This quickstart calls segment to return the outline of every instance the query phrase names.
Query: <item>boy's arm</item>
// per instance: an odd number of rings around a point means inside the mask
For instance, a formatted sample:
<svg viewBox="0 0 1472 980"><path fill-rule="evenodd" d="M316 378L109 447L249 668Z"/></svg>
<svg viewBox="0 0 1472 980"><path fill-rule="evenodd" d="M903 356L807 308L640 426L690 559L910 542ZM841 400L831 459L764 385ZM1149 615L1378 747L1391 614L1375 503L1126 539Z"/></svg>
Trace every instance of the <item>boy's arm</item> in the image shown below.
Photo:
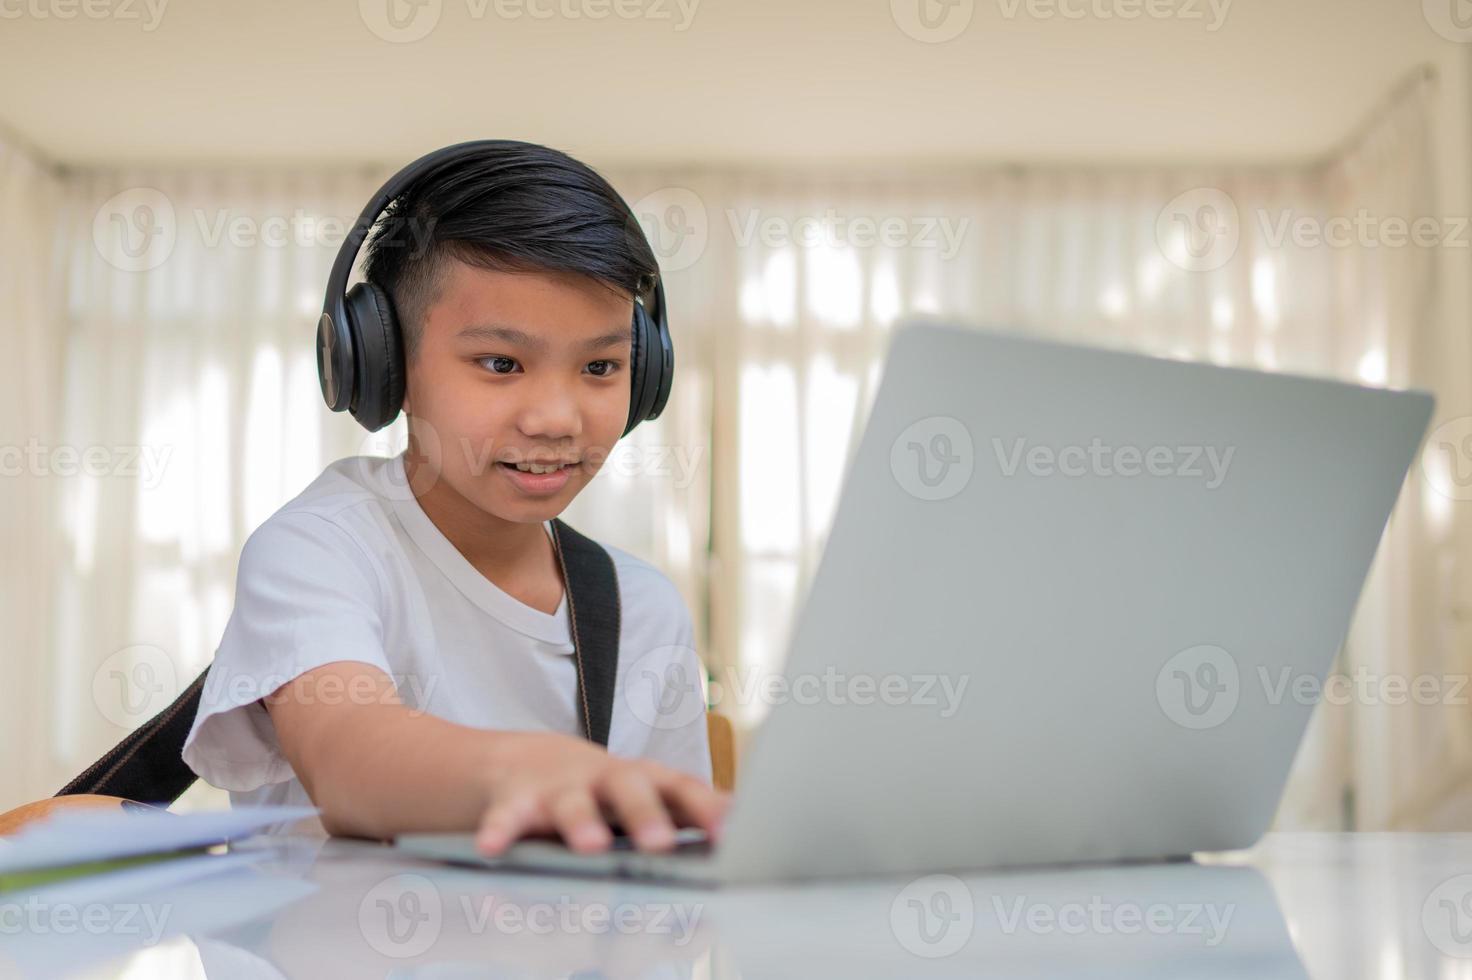
<svg viewBox="0 0 1472 980"><path fill-rule="evenodd" d="M324 828L331 834L386 839L405 831L478 831L477 844L484 853L497 854L522 836L556 834L578 851L603 850L611 843L609 821L620 823L643 851L672 847L675 824L700 827L715 839L730 798L694 777L647 760L620 759L584 739L553 733L494 731L464 726L411 709L399 702L391 677L375 666L353 661L336 661L304 673L264 698L282 751L320 812Z"/></svg>

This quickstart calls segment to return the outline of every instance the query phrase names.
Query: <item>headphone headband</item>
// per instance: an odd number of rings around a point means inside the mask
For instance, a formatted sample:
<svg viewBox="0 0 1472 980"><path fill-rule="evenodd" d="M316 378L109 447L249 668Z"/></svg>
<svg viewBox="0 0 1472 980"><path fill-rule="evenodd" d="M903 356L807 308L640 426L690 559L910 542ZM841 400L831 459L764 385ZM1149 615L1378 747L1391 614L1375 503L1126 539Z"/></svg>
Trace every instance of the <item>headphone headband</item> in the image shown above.
<svg viewBox="0 0 1472 980"><path fill-rule="evenodd" d="M441 166L491 149L527 146L519 141L490 139L467 141L437 149L409 163L389 178L368 202L345 238L335 258L329 274L318 331L318 364L322 395L333 412L351 409L357 418L358 373L363 372L359 327L349 305L348 281L359 252L384 210L419 178ZM668 327L662 275L655 275L652 309L636 294L630 414L625 435L641 420L658 418L667 400L672 381L673 353ZM398 357L397 324L390 309L382 311L384 333L394 334L384 341ZM358 419L373 431L392 420ZM648 329L641 329L641 317L647 322Z"/></svg>

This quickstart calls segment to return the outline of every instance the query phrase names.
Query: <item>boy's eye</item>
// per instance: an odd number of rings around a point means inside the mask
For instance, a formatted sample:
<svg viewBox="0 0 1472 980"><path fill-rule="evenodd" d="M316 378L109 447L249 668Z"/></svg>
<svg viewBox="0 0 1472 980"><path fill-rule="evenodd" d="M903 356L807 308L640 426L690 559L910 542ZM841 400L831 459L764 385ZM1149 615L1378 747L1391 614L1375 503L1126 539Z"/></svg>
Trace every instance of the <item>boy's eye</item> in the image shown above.
<svg viewBox="0 0 1472 980"><path fill-rule="evenodd" d="M510 373L511 368L516 364L515 360L511 358L503 356L493 356L480 359L480 363L486 366L493 373L499 374Z"/></svg>
<svg viewBox="0 0 1472 980"><path fill-rule="evenodd" d="M598 361L590 362L589 367L595 377L606 377L611 375L617 369L617 362L610 360L600 360Z"/></svg>

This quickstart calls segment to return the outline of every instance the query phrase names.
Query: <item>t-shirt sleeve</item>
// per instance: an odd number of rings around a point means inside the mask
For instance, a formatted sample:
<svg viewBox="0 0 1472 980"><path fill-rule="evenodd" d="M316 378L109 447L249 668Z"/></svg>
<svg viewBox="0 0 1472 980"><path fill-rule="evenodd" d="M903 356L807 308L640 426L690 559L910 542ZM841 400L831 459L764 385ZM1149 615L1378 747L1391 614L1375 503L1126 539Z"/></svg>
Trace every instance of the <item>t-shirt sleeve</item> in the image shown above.
<svg viewBox="0 0 1472 980"><path fill-rule="evenodd" d="M693 719L687 724L660 731L653 740L656 757L672 767L691 774L710 784L713 778L706 713L706 698L702 681L705 671L696 649L692 619L683 600L676 591L677 615L680 624L675 645L677 668L669 673L668 678L671 687L679 687L681 696L699 704L698 711L692 703L690 713Z"/></svg>
<svg viewBox="0 0 1472 980"><path fill-rule="evenodd" d="M385 653L380 579L365 547L347 530L320 514L278 511L249 537L239 559L234 606L204 685L200 705L182 752L185 763L209 784L239 793L290 779L295 775L282 753L272 722L260 699L307 671L334 661L358 661L392 674Z"/></svg>
<svg viewBox="0 0 1472 980"><path fill-rule="evenodd" d="M697 653L691 616L679 590L663 574L647 568L630 573L647 575L639 594L639 606L623 611L641 620L633 638L637 641L634 649L620 654L622 720L645 737L632 739L631 744L643 743L637 755L690 774L708 783L712 781L704 685L704 668Z"/></svg>

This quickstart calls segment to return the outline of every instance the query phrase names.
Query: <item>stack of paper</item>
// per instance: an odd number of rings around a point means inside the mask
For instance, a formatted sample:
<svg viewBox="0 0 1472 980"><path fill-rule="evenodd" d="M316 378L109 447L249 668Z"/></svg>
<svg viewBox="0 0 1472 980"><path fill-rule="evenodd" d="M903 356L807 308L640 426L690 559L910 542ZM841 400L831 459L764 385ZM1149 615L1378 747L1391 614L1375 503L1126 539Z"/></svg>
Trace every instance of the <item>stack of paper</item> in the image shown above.
<svg viewBox="0 0 1472 980"><path fill-rule="evenodd" d="M0 891L38 886L66 877L108 871L161 858L194 852L248 836L269 827L292 822L317 814L315 807L251 807L181 814L155 809L94 809L61 811L13 836L0 849Z"/></svg>

